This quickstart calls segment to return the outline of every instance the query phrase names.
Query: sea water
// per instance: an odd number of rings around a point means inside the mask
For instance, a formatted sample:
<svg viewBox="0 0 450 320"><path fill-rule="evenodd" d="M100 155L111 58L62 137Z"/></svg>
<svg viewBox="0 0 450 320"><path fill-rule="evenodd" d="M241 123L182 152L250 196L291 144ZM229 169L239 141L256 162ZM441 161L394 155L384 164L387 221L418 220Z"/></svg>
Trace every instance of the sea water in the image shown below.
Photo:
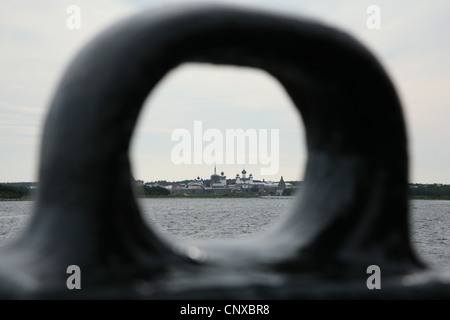
<svg viewBox="0 0 450 320"><path fill-rule="evenodd" d="M146 221L162 233L176 240L191 239L222 239L231 238L236 239L254 237L264 232L283 215L288 213L293 203L292 198L181 198L147 198L138 200L143 215ZM410 200L411 216L410 222L411 228L412 242L416 250L423 259L435 267L450 268L450 201L440 200ZM31 217L34 201L0 201L0 247L5 246L23 231Z"/></svg>

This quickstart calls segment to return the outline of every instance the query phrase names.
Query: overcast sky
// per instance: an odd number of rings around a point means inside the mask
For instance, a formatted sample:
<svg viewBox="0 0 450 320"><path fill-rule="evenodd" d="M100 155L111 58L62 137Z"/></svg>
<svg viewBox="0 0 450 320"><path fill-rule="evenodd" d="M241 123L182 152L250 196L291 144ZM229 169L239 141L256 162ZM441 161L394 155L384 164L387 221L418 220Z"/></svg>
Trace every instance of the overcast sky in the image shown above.
<svg viewBox="0 0 450 320"><path fill-rule="evenodd" d="M409 137L410 159L410 181L424 183L450 183L450 2L445 0L346 1L332 0L243 0L225 1L219 2L245 5L312 17L347 31L371 49L386 68L394 83L403 104ZM279 171L272 175L261 175L261 165L245 165L245 169L258 179L277 180L283 175L287 180L301 180L307 155L304 144L304 135L299 116L281 86L272 78L260 70L224 66L218 67L196 64L185 64L174 70L162 81L147 100L134 137L130 153L135 178L147 181L162 179L175 180L197 177L207 178L213 171L213 165L173 164L170 152L177 143L170 140L172 131L182 128L193 131L195 121L202 121L203 129L217 129L224 133L226 129L278 129L280 137ZM191 1L95 0L81 0L61 1L1 0L0 5L0 182L36 181L40 140L44 120L53 91L66 66L80 48L100 31L119 19L149 7L186 2ZM65 23L70 15L65 11L69 5L77 5L81 10L81 30L69 30ZM370 30L365 23L370 15L366 11L370 5L377 5L381 10L381 29ZM241 164L219 164L217 168L230 178L243 169Z"/></svg>

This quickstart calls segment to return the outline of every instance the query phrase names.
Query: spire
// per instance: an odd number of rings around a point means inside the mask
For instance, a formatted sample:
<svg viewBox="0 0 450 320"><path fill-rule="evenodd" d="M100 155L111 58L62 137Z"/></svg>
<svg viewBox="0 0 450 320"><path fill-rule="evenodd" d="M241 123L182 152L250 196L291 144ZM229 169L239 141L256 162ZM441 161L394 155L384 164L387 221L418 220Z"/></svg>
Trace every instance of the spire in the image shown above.
<svg viewBox="0 0 450 320"><path fill-rule="evenodd" d="M282 175L281 178L278 184L278 188L285 188L286 186L286 185Z"/></svg>
<svg viewBox="0 0 450 320"><path fill-rule="evenodd" d="M216 175L216 164L214 167L214 175Z"/></svg>

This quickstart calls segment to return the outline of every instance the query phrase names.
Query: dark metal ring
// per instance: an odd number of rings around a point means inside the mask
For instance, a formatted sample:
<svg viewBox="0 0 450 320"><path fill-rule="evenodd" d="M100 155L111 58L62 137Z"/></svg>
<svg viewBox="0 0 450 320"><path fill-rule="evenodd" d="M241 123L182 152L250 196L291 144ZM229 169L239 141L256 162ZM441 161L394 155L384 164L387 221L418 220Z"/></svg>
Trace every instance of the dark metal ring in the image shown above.
<svg viewBox="0 0 450 320"><path fill-rule="evenodd" d="M7 298L251 298L255 299L316 298L449 297L449 289L441 275L428 271L415 255L410 244L408 225L407 181L408 177L406 135L400 103L389 78L371 53L346 33L310 20L233 7L201 5L197 6L181 6L141 13L116 24L98 36L78 54L64 75L55 94L47 117L41 152L40 188L33 219L23 236L0 254L0 297ZM295 208L273 231L251 242L178 247L157 236L143 221L133 193L128 152L130 140L142 105L149 93L167 72L181 63L189 61L248 66L263 69L279 80L300 111L306 128L308 156L304 190L298 197ZM83 271L83 290L69 291L66 287L66 267L77 264ZM365 269L370 265L378 265L383 273L383 290L367 290Z"/></svg>

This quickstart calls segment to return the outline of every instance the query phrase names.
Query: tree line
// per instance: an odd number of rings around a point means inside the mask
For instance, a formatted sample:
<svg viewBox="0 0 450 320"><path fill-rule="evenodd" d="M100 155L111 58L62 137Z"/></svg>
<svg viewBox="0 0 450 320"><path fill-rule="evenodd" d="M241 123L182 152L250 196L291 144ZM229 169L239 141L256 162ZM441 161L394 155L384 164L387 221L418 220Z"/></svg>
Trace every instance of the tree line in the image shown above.
<svg viewBox="0 0 450 320"><path fill-rule="evenodd" d="M140 186L136 186L135 189L135 193L139 196L148 196L159 195L169 195L170 193L171 192L167 189L163 187L159 186L149 186L144 185Z"/></svg>
<svg viewBox="0 0 450 320"><path fill-rule="evenodd" d="M411 197L422 198L449 199L450 199L450 185L438 184L409 184L409 194Z"/></svg>
<svg viewBox="0 0 450 320"><path fill-rule="evenodd" d="M16 187L5 184L0 184L0 199L19 199L25 196L29 196L30 194L30 190L29 188L20 186L21 187Z"/></svg>
<svg viewBox="0 0 450 320"><path fill-rule="evenodd" d="M450 185L438 184L409 184L409 197L418 198L450 199ZM30 196L33 191L28 187L23 185L23 183L11 184L4 184L0 184L0 199L18 199ZM158 186L151 186L144 185L136 187L136 193L138 196L169 195L170 191L164 187ZM286 196L292 195L297 190L293 189L283 189L283 195ZM296 185L301 187L301 182ZM29 183L34 185L37 183ZM295 181L288 181L291 183Z"/></svg>

